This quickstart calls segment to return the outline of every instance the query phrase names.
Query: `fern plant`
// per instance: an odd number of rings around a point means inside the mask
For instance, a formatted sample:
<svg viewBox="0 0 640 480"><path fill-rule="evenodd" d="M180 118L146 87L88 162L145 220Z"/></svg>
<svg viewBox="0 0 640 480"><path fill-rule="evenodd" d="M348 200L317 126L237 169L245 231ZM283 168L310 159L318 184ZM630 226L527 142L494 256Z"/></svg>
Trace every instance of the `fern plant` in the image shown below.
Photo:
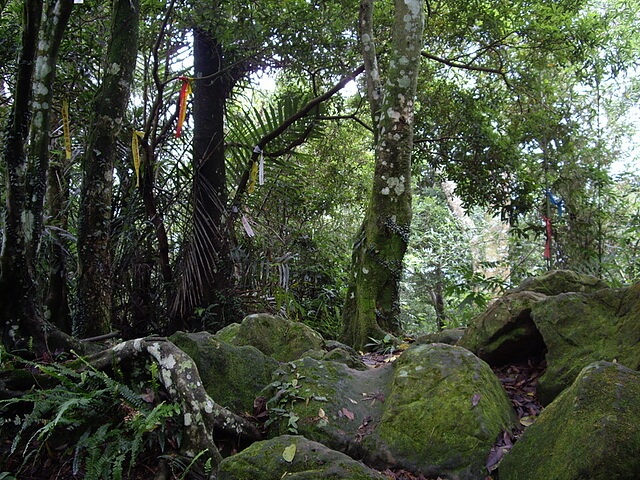
<svg viewBox="0 0 640 480"><path fill-rule="evenodd" d="M80 372L58 363L46 364L27 363L28 367L54 380L57 384L50 388L32 391L21 397L0 401L1 406L31 407L30 412L20 417L21 425L13 442L11 453L23 458L22 466L33 464L45 450L49 453L59 451L72 457L73 475L81 474L87 480L108 478L118 480L135 464L141 452L150 449L163 452L170 437L176 442L180 441L171 427L173 419L180 415L179 405L162 402L155 405L144 400L142 396L120 381L115 380L105 373L88 367Z"/></svg>

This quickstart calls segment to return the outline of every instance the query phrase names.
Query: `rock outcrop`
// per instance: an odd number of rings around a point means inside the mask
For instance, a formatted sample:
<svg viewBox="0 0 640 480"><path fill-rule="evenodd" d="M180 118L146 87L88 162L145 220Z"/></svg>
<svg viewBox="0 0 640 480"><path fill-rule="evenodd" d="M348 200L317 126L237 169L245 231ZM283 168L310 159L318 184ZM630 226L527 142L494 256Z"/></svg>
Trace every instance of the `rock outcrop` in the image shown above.
<svg viewBox="0 0 640 480"><path fill-rule="evenodd" d="M640 377L640 373L615 363L595 362L581 370L574 383L547 407L516 443L500 464L500 480L528 480L533 479L578 480L584 479L599 480L640 478Z"/></svg>

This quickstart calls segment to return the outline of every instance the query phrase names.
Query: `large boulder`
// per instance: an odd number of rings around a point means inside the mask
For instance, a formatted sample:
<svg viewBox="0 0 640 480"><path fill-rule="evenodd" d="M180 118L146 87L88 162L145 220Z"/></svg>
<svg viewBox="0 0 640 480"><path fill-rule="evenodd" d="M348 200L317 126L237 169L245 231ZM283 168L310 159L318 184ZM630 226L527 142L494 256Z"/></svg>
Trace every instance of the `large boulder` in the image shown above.
<svg viewBox="0 0 640 480"><path fill-rule="evenodd" d="M255 443L241 452L222 461L218 471L218 480L272 480L276 479L307 480L385 480L387 477L340 452L334 451L319 443L308 440L301 436L284 435L273 439Z"/></svg>
<svg viewBox="0 0 640 480"><path fill-rule="evenodd" d="M519 362L529 357L544 357L547 363L547 370L539 380L538 397L542 403L548 404L565 388L573 382L580 370L593 361L604 360L611 361L616 360L634 369L640 368L640 285L619 289L603 288L604 284L593 277L560 271L550 273L538 279L526 281L522 286L494 302L485 313L475 318L458 344L470 350L493 366ZM579 291L571 292L571 287Z"/></svg>
<svg viewBox="0 0 640 480"><path fill-rule="evenodd" d="M279 363L272 358L265 355L255 348L250 346L237 346L226 344L208 332L190 333L178 332L169 338L172 342L191 357L198 368L204 387L211 398L217 403L239 413L253 411L254 400L261 390L271 382L272 372L278 368Z"/></svg>
<svg viewBox="0 0 640 480"><path fill-rule="evenodd" d="M540 293L525 291L519 291L507 295L494 301L484 313L476 317L469 325L462 338L458 341L457 345L467 348L491 365L498 366L509 363L516 363L532 356L540 356L546 348L544 341L531 317L532 306L547 297Z"/></svg>
<svg viewBox="0 0 640 480"><path fill-rule="evenodd" d="M609 287L605 282L596 277L567 270L554 270L544 274L526 279L521 285L514 290L514 292L525 291L540 293L548 296L552 296L569 292L592 293Z"/></svg>
<svg viewBox="0 0 640 480"><path fill-rule="evenodd" d="M502 387L488 365L463 348L440 344L417 346L406 351L395 364L395 372L390 394L386 402L381 420L376 432L383 446L399 467L428 476L444 476L449 479L484 479L487 454L500 433L511 429L515 423L515 417L510 403Z"/></svg>
<svg viewBox="0 0 640 480"><path fill-rule="evenodd" d="M552 479L557 480L599 480L640 478L640 377L640 373L615 363L595 362L583 369L573 384L542 412L533 425L529 427L499 465L500 480Z"/></svg>
<svg viewBox="0 0 640 480"><path fill-rule="evenodd" d="M293 431L347 454L377 468L403 468L418 474L434 476L440 475L450 479L484 479L486 458L492 445L501 431L508 430L515 424L515 416L504 391L488 365L465 349L444 344L417 345L409 349L394 363L365 371L357 371L340 364L304 358L283 366L276 381L262 393L268 398L272 418L280 420L275 434Z"/></svg>
<svg viewBox="0 0 640 480"><path fill-rule="evenodd" d="M222 329L216 333L216 338L233 345L249 345L256 348L266 355L270 356L279 361L286 362L300 358L305 355L320 358L323 354L324 339L319 333L301 322L295 322L278 316L262 313L247 316L240 324L234 323Z"/></svg>

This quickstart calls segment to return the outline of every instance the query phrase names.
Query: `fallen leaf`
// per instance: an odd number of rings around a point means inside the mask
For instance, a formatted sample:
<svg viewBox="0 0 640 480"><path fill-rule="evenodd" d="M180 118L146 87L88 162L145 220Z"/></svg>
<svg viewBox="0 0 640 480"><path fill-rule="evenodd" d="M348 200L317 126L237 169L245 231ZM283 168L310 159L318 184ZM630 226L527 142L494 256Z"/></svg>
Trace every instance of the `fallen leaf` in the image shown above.
<svg viewBox="0 0 640 480"><path fill-rule="evenodd" d="M350 402L354 404L357 404L358 402L348 397L347 397ZM366 395L364 392L363 395Z"/></svg>
<svg viewBox="0 0 640 480"><path fill-rule="evenodd" d="M497 469L499 464L504 456L504 455L508 449L498 447L494 450L492 450L488 458L486 463L486 467L489 472L492 472Z"/></svg>
<svg viewBox="0 0 640 480"><path fill-rule="evenodd" d="M523 426L527 427L531 425L535 422L535 417L531 416L522 416L524 417L520 418L520 422Z"/></svg>
<svg viewBox="0 0 640 480"><path fill-rule="evenodd" d="M325 411L321 408L319 408L318 413L318 417L321 418L321 419L326 417L326 415Z"/></svg>
<svg viewBox="0 0 640 480"><path fill-rule="evenodd" d="M472 407L473 407L477 406L480 400L481 396L481 395L477 393L473 395L472 400Z"/></svg>
<svg viewBox="0 0 640 480"><path fill-rule="evenodd" d="M343 407L341 411L344 415L346 417L350 420L353 421L355 417L355 415L350 411L346 408Z"/></svg>
<svg viewBox="0 0 640 480"><path fill-rule="evenodd" d="M282 456L285 461L289 463L291 463L293 460L295 456L296 452L296 444L292 444L285 448L283 452Z"/></svg>

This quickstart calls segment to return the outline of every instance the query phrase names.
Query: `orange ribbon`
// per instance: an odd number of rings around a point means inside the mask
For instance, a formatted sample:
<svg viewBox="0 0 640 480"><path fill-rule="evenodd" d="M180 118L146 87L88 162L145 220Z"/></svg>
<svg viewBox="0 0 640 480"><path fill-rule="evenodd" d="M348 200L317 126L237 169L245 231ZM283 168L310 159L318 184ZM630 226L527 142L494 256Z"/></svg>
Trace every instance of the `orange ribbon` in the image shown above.
<svg viewBox="0 0 640 480"><path fill-rule="evenodd" d="M182 86L180 91L179 100L179 104L178 121L176 129L176 138L179 138L181 136L183 124L186 117L186 110L188 97L192 91L192 78L186 77L178 77L182 82Z"/></svg>

